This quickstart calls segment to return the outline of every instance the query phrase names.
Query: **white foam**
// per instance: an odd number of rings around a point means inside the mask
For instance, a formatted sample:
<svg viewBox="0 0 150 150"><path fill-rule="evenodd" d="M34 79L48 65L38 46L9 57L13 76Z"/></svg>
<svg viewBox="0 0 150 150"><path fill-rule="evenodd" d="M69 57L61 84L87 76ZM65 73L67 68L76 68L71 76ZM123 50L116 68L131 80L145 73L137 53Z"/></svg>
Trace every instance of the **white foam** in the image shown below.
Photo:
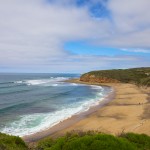
<svg viewBox="0 0 150 150"><path fill-rule="evenodd" d="M62 111L57 111L53 113L45 114L38 114L22 116L20 117L22 118L17 121L16 121L9 125L11 126L6 127L2 130L0 131L9 134L15 135L18 136L22 136L29 135L48 128L53 126L66 119L71 117L72 115L77 113L82 110L82 107L77 107L79 108L71 108L60 110ZM42 120L34 127L32 127L34 122L38 122L38 120Z"/></svg>
<svg viewBox="0 0 150 150"><path fill-rule="evenodd" d="M18 84L22 84L24 82L22 81L16 81L13 83Z"/></svg>
<svg viewBox="0 0 150 150"><path fill-rule="evenodd" d="M54 85L54 87L59 85L57 84L52 84L53 87Z"/></svg>
<svg viewBox="0 0 150 150"><path fill-rule="evenodd" d="M18 136L23 136L32 134L49 128L68 118L69 118L74 115L89 110L90 107L98 105L103 99L105 95L105 94L103 91L103 87L99 86L91 86L92 89L96 89L100 91L96 94L95 98L91 99L87 99L84 101L78 102L75 104L69 105L62 109L61 110L49 113L38 113L29 115L19 116L21 117L17 120L9 124L3 128L2 127L1 132ZM51 82L55 80L59 81L63 79L66 80L66 78L51 78L50 79L42 80L28 80L24 82L29 83L33 85L45 84L50 83L52 87L53 86L63 85L72 84L70 85L75 86L78 84L64 83L66 84L54 82Z"/></svg>
<svg viewBox="0 0 150 150"><path fill-rule="evenodd" d="M28 85L37 85L44 84L50 82L47 80L28 80L24 82Z"/></svg>
<svg viewBox="0 0 150 150"><path fill-rule="evenodd" d="M70 78L67 77L51 77L48 79L42 79L32 80L28 80L16 81L13 83L18 84L25 84L29 86L39 85L42 86L40 85L47 86L51 86L49 85L55 86L55 84L54 83L67 80L68 79Z"/></svg>
<svg viewBox="0 0 150 150"><path fill-rule="evenodd" d="M70 85L77 86L79 85L75 83L73 83Z"/></svg>
<svg viewBox="0 0 150 150"><path fill-rule="evenodd" d="M99 99L97 96L96 99L87 99L87 100L83 102L78 102L75 107L75 105L71 105L66 108L62 109L62 110L51 113L45 113L47 114L41 113L40 113L29 115L20 116L20 118L12 123L8 125L0 131L2 132L13 135L19 136L23 136L32 134L49 128L59 123L64 120L69 118L74 115L89 110L90 107L95 106L99 104L99 102L103 100L99 95Z"/></svg>
<svg viewBox="0 0 150 150"><path fill-rule="evenodd" d="M94 89L98 89L99 91L99 89L103 90L103 87L102 86L92 85L91 84L91 88Z"/></svg>

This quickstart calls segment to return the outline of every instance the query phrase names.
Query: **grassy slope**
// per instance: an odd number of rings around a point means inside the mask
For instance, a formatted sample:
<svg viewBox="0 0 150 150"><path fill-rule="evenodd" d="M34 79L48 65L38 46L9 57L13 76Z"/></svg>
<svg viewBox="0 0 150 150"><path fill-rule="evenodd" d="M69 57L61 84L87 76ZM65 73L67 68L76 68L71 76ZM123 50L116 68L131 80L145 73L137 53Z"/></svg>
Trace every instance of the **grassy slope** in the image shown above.
<svg viewBox="0 0 150 150"><path fill-rule="evenodd" d="M93 74L95 78L99 78L104 77L119 80L117 81L128 83L135 83L139 85L150 86L150 67L146 67L148 68L141 68L125 69L119 69L109 70L93 71L86 73L81 76L81 78L83 78L87 76L91 77Z"/></svg>
<svg viewBox="0 0 150 150"><path fill-rule="evenodd" d="M150 137L144 134L138 135L140 134L135 134L131 133L123 134L117 137L111 135L93 132L86 132L88 133L82 132L72 132L74 133L70 133L66 134L66 136L55 139L47 138L43 139L37 143L36 147L32 148L29 149L32 150L150 150ZM11 136L4 134L0 134L0 150L29 150L23 141L19 137Z"/></svg>
<svg viewBox="0 0 150 150"><path fill-rule="evenodd" d="M110 135L97 133L93 133L89 132L90 133L79 133L69 134L64 137L59 138L55 140L53 140L49 138L42 140L39 142L37 147L36 150L150 150L150 137L146 135L142 134L143 135L135 134L131 133L123 134L117 137Z"/></svg>
<svg viewBox="0 0 150 150"><path fill-rule="evenodd" d="M27 150L28 149L24 141L20 138L15 136L11 136L1 133L0 134L0 150Z"/></svg>

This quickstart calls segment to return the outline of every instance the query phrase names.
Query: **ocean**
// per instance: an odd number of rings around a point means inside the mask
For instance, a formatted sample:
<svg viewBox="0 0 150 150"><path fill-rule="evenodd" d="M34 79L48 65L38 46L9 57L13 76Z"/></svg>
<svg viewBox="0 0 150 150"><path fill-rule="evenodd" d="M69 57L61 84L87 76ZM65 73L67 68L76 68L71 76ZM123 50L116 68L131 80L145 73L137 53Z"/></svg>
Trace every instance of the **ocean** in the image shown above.
<svg viewBox="0 0 150 150"><path fill-rule="evenodd" d="M46 129L53 126L66 119L74 115L88 110L92 106L98 105L111 91L111 88L107 87L99 86L70 83L64 82L66 80L79 77L79 74L15 74L1 73L0 76L0 132L5 133L12 135L23 136L32 134Z"/></svg>

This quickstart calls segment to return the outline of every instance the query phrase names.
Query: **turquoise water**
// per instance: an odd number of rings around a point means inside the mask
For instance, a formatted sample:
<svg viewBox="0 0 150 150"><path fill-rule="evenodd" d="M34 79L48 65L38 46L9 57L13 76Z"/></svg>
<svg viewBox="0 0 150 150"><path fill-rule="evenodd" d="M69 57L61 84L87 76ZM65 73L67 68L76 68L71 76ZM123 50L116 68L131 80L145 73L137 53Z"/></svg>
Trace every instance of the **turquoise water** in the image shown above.
<svg viewBox="0 0 150 150"><path fill-rule="evenodd" d="M65 80L77 77L80 75L74 74L0 74L0 132L15 135L22 136L31 134L45 129L53 126L63 120L68 118L75 114L86 111L92 106L99 104L103 99L111 90L111 89L107 87L84 85L72 83L68 83L64 82Z"/></svg>

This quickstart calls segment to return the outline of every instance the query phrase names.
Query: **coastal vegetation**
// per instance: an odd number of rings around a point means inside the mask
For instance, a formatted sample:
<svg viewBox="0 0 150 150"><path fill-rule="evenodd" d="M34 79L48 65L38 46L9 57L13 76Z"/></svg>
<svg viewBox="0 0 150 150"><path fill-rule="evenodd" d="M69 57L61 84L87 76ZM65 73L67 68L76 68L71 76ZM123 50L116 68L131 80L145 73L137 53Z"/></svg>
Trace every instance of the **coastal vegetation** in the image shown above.
<svg viewBox="0 0 150 150"><path fill-rule="evenodd" d="M0 133L0 150L50 150L101 150L150 150L150 136L145 135L145 134L126 133L119 134L121 135L116 136L100 133L90 131L88 132L77 132L67 133L65 136L57 138L58 139L53 139L49 137L41 140L35 144L34 148L32 147L27 147L23 140L21 138Z"/></svg>
<svg viewBox="0 0 150 150"><path fill-rule="evenodd" d="M28 150L28 148L24 141L19 137L7 135L3 133L0 133L0 150Z"/></svg>
<svg viewBox="0 0 150 150"><path fill-rule="evenodd" d="M147 68L141 68L123 69L119 69L107 70L93 71L83 74L80 78L81 81L88 82L105 83L116 83L120 82L127 83L132 83L136 84L140 86L150 86L150 67L145 67Z"/></svg>

